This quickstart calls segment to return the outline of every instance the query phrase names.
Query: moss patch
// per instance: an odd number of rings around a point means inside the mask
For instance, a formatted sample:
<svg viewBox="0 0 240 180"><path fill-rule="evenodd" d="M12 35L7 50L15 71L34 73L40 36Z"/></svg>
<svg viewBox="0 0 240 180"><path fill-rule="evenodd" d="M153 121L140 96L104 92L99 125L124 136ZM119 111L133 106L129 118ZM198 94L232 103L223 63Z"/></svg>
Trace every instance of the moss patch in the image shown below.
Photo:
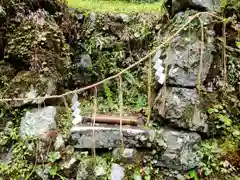
<svg viewBox="0 0 240 180"><path fill-rule="evenodd" d="M96 0L80 0L82 1L76 0L67 0L68 4L73 7L81 9L86 10L93 12L120 12L125 13L140 12L159 13L163 13L163 9L164 1L162 0L158 2L152 3L143 3L141 4L133 3L125 1L116 1Z"/></svg>

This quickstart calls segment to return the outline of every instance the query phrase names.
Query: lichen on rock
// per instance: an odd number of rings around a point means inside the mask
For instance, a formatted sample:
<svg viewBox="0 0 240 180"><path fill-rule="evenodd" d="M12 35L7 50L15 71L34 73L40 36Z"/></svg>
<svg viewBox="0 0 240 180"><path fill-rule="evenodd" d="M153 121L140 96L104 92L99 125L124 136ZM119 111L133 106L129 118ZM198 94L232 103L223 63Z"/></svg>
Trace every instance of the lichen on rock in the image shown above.
<svg viewBox="0 0 240 180"><path fill-rule="evenodd" d="M57 80L50 76L45 76L47 75L36 73L38 72L30 71L22 71L18 73L17 74L17 75L11 79L8 85L2 88L1 97L6 98L29 98L31 99L29 100L17 101L12 101L7 104L13 107L18 107L27 103L40 104L44 101L44 99L40 100L33 100L30 98L39 98L37 97L49 96L57 93Z"/></svg>
<svg viewBox="0 0 240 180"><path fill-rule="evenodd" d="M197 93L196 89L179 88L171 87L170 87L165 90L163 89L160 91L155 103L154 107L156 114L160 115L163 118L167 120L170 125L191 130L191 131L208 132L207 116L201 109L200 98Z"/></svg>

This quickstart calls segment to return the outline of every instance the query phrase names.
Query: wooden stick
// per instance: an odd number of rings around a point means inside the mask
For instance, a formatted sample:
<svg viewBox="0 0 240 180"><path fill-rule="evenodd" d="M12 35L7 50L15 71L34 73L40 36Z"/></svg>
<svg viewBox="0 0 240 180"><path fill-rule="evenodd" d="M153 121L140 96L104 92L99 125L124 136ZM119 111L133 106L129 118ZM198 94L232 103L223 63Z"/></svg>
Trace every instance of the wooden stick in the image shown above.
<svg viewBox="0 0 240 180"><path fill-rule="evenodd" d="M122 125L129 125L136 126L138 125L138 121L135 116L135 118L123 118L121 119L120 117L108 116L95 116L95 122L98 123L115 124L121 125L120 124L122 120ZM92 118L90 117L83 117L83 121L88 122L92 122Z"/></svg>

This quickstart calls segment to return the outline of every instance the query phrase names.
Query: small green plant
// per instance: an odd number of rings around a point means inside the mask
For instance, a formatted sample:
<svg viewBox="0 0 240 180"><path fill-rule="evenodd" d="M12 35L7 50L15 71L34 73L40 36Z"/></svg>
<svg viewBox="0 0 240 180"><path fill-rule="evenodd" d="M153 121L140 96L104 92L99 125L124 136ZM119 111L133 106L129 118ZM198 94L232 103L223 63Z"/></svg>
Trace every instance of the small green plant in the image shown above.
<svg viewBox="0 0 240 180"><path fill-rule="evenodd" d="M215 140L211 141L208 141L202 142L201 147L201 149L199 153L202 158L202 162L200 165L205 175L206 176L210 175L213 171L218 171L219 169L220 160L222 151L218 145L217 141Z"/></svg>
<svg viewBox="0 0 240 180"><path fill-rule="evenodd" d="M61 180L66 180L68 179L64 177L59 174L60 168L58 163L56 162L61 159L61 155L60 152L56 151L52 152L50 152L48 156L48 161L50 164L49 170L48 171L50 176L54 177L53 178L58 176L58 178L59 176Z"/></svg>
<svg viewBox="0 0 240 180"><path fill-rule="evenodd" d="M189 177L194 179L195 180L199 180L197 172L194 168L193 170L190 170L188 174L189 174Z"/></svg>
<svg viewBox="0 0 240 180"><path fill-rule="evenodd" d="M151 178L151 171L150 166L149 168L148 166L144 168L144 180L150 180Z"/></svg>

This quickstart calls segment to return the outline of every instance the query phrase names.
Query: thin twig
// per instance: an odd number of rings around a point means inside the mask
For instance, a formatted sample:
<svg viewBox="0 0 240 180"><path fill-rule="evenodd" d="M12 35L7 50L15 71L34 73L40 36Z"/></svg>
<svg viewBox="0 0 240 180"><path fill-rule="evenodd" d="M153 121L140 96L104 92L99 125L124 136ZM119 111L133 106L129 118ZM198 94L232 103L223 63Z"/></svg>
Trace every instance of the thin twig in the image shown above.
<svg viewBox="0 0 240 180"><path fill-rule="evenodd" d="M124 147L123 134L122 126L123 112L123 94L122 83L123 85L122 80L122 76L119 76L119 105L120 121L120 132L122 147Z"/></svg>
<svg viewBox="0 0 240 180"><path fill-rule="evenodd" d="M151 106L152 108L151 103L151 88L152 72L152 59L150 56L148 66L148 113L147 124L149 124L151 115Z"/></svg>
<svg viewBox="0 0 240 180"><path fill-rule="evenodd" d="M213 17L223 22L226 21L225 18L219 16L213 13L209 12L201 12L203 13ZM240 28L237 27L233 25L229 26L235 30L235 31L240 32ZM233 21L230 19L226 19L231 22Z"/></svg>
<svg viewBox="0 0 240 180"><path fill-rule="evenodd" d="M12 98L0 99L0 102L7 101L16 101L33 100L41 100L52 99L61 98L68 95L82 92L83 91L87 90L102 84L107 81L114 79L125 73L127 71L133 68L139 64L143 62L155 54L159 49L163 47L176 37L179 33L183 30L195 19L201 15L201 13L198 13L191 17L190 17L188 21L184 24L171 36L157 47L144 57L138 61L134 63L128 67L124 69L118 73L103 80L88 86L78 89L71 91L69 91L60 95L54 95L41 97L31 98Z"/></svg>
<svg viewBox="0 0 240 180"><path fill-rule="evenodd" d="M199 66L198 79L198 84L197 82L199 92L200 94L200 90L202 85L201 81L202 69L203 58L204 52L204 26L202 21L199 17L199 19L201 26L201 40L200 55L200 62Z"/></svg>
<svg viewBox="0 0 240 180"><path fill-rule="evenodd" d="M93 120L92 125L94 128L95 126L96 117L97 111L97 87L95 87L94 90L94 102L93 107L92 122ZM95 141L95 131L93 127L92 138L92 151L95 158L96 156Z"/></svg>
<svg viewBox="0 0 240 180"><path fill-rule="evenodd" d="M27 176L25 180L27 180L31 177L34 172L36 168L37 162L37 157L38 159L37 154L37 153L39 149L38 139L36 139L36 152L34 165L32 170L28 176Z"/></svg>
<svg viewBox="0 0 240 180"><path fill-rule="evenodd" d="M169 62L171 58L170 55L173 53L169 51L172 51L171 45L170 43L167 51L167 57L164 63L165 67L164 69L165 69L164 75L165 73L165 78L162 89L163 89L162 97L161 98L162 106L160 108L160 112L163 114L165 114L165 108L166 98L168 94L167 93L167 83L166 83L168 72Z"/></svg>
<svg viewBox="0 0 240 180"><path fill-rule="evenodd" d="M223 61L224 73L224 81L226 85L227 82L227 69L226 54L226 47L225 49L226 45L226 23L227 22L223 21L223 26L222 30L223 38L223 42L222 57Z"/></svg>
<svg viewBox="0 0 240 180"><path fill-rule="evenodd" d="M67 109L69 109L68 103L67 102L65 96L62 97L64 105Z"/></svg>

